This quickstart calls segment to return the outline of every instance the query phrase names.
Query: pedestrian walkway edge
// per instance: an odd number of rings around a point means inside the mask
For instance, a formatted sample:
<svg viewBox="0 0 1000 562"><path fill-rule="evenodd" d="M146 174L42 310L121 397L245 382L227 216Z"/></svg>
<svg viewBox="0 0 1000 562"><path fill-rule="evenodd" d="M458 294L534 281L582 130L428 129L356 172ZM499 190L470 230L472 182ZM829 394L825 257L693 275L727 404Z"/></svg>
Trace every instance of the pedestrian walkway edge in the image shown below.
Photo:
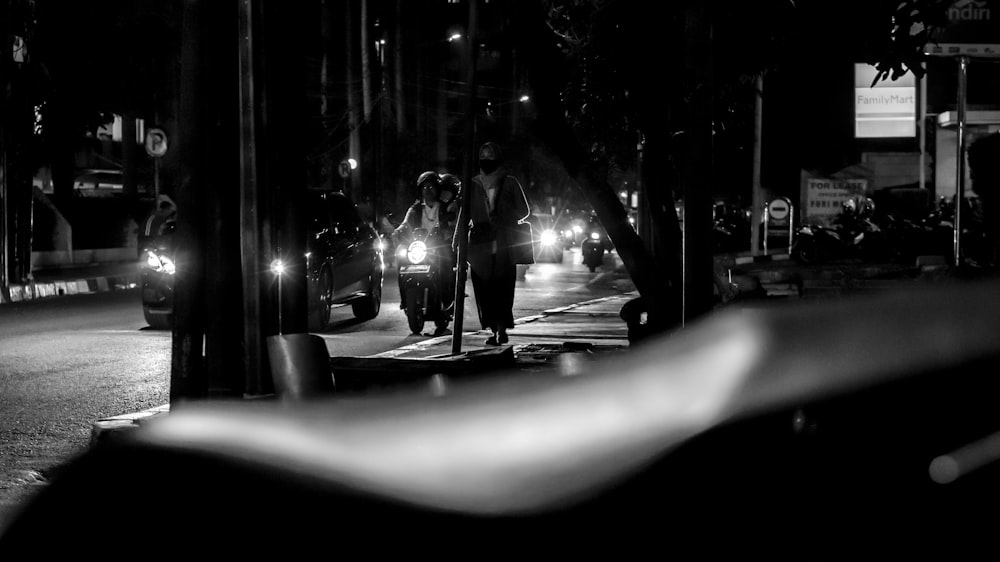
<svg viewBox="0 0 1000 562"><path fill-rule="evenodd" d="M33 281L23 284L12 284L3 289L0 304L8 304L59 296L94 293L135 288L139 281L139 273L119 276L106 276L64 280L37 282Z"/></svg>

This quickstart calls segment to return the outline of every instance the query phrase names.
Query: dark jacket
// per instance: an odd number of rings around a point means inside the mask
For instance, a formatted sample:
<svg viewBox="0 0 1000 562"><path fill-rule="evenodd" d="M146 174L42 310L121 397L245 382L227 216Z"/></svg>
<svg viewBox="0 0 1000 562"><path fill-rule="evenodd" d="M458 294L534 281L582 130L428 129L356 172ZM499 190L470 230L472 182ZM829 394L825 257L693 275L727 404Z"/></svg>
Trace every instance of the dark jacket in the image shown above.
<svg viewBox="0 0 1000 562"><path fill-rule="evenodd" d="M501 170L492 177L478 175L472 180L468 195L470 198L468 203L470 222L468 261L472 268L481 274L488 275L491 256L495 249L498 263L514 264L509 250L513 227L528 217L530 210L526 197L520 184L514 176L507 174ZM492 179L499 182L493 212L489 212L487 205L487 193L484 184ZM460 212L458 224L462 223L463 217Z"/></svg>

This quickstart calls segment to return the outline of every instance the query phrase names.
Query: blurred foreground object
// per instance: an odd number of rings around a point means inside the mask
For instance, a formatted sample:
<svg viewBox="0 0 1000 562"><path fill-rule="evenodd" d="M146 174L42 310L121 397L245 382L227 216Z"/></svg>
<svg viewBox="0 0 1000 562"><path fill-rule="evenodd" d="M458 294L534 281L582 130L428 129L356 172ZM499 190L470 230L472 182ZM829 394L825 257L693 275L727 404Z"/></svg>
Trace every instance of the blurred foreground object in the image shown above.
<svg viewBox="0 0 1000 562"><path fill-rule="evenodd" d="M757 313L719 314L674 335L649 342L612 362L595 362L588 373L566 378L504 377L458 385L441 397L402 394L356 399L322 399L290 406L257 402L188 406L83 455L62 472L0 537L0 557L22 550L36 554L72 544L75 552L105 550L93 540L114 516L114 546L148 546L171 536L178 525L197 533L201 548L254 551L247 532L263 532L264 542L292 550L332 549L343 544L363 546L368 554L469 554L468 548L583 553L597 546L646 551L785 549L799 554L825 552L825 543L919 548L929 543L974 545L991 537L976 530L996 526L998 517L980 507L992 503L1000 480L996 465L983 464L943 485L931 479L943 457L1000 430L996 370L1000 349L1000 283L995 279L871 298L821 303ZM136 497L149 499L157 506L134 516Z"/></svg>

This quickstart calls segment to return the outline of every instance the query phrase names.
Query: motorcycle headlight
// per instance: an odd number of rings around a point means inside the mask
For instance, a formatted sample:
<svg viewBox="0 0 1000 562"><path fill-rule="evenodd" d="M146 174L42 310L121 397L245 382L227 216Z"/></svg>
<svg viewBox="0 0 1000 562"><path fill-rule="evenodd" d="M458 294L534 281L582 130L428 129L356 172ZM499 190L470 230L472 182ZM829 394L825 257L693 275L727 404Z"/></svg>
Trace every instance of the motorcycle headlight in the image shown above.
<svg viewBox="0 0 1000 562"><path fill-rule="evenodd" d="M410 245L407 251L407 259L413 264L419 264L423 262L427 255L427 249L425 243L421 241L413 241Z"/></svg>
<svg viewBox="0 0 1000 562"><path fill-rule="evenodd" d="M175 274L176 270L174 262L168 257L159 255L151 251L147 251L147 258L146 265L154 271L165 273L169 275Z"/></svg>
<svg viewBox="0 0 1000 562"><path fill-rule="evenodd" d="M541 244L547 246L554 245L557 240L557 236L555 232L550 229L542 231L540 238Z"/></svg>
<svg viewBox="0 0 1000 562"><path fill-rule="evenodd" d="M592 232L589 237L593 240L600 240L601 236L600 234L596 232Z"/></svg>

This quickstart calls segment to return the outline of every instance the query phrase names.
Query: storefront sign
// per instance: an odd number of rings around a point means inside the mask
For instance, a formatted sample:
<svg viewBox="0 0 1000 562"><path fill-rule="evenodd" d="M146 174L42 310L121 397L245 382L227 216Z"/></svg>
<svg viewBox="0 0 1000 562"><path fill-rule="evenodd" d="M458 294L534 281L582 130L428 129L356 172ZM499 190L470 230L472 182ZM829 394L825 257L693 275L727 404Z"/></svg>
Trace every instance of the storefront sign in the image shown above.
<svg viewBox="0 0 1000 562"><path fill-rule="evenodd" d="M965 56L995 58L1000 56L1000 0L957 0L950 5L946 12L948 25L933 37L926 50L927 54L935 56Z"/></svg>
<svg viewBox="0 0 1000 562"><path fill-rule="evenodd" d="M895 81L884 80L872 85L878 71L872 65L861 63L855 65L855 87L854 94L855 116L855 138L891 138L914 137L916 133L916 82L913 74L909 72Z"/></svg>

